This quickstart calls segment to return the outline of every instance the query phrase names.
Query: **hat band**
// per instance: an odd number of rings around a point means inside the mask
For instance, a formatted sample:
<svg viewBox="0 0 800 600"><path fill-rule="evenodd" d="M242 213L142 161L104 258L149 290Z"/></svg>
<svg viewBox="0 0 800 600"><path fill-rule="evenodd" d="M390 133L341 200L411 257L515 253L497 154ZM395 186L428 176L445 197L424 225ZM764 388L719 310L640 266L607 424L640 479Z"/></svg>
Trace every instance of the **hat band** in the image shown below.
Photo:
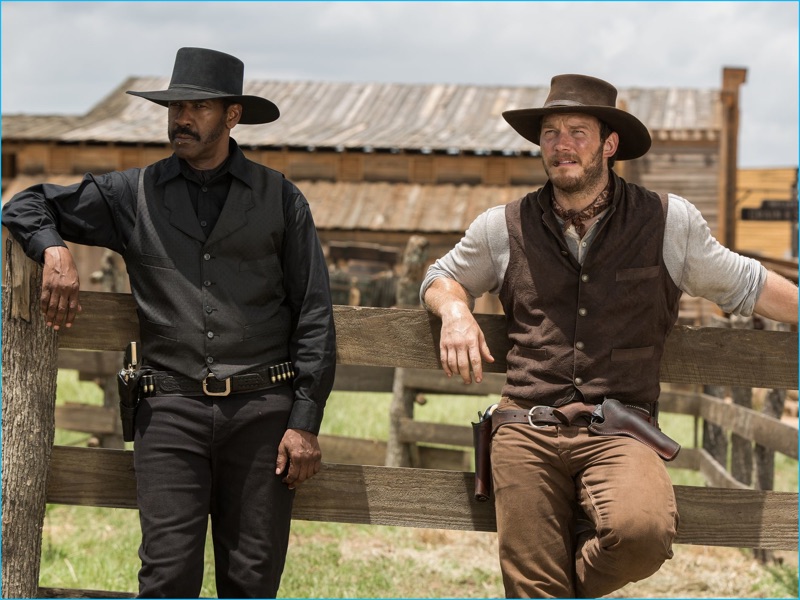
<svg viewBox="0 0 800 600"><path fill-rule="evenodd" d="M186 84L174 84L169 86L168 90L186 90L197 91L205 93L211 93L217 95L238 96L242 93L228 92L212 88L205 87Z"/></svg>
<svg viewBox="0 0 800 600"><path fill-rule="evenodd" d="M547 108L563 106L571 107L574 106L588 106L585 104L577 101L563 100L557 100L546 103L543 108Z"/></svg>

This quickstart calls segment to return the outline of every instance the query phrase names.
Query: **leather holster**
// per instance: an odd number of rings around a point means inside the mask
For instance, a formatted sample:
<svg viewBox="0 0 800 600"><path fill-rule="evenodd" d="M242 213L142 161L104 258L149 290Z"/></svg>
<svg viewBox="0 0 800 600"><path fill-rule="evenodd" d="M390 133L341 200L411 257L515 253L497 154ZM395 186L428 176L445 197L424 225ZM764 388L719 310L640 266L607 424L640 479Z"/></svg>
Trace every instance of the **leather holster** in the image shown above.
<svg viewBox="0 0 800 600"><path fill-rule="evenodd" d="M474 495L476 500L482 502L488 501L492 491L491 452L492 424L491 415L489 418L482 418L478 423L472 423L475 464L475 488Z"/></svg>
<svg viewBox="0 0 800 600"><path fill-rule="evenodd" d="M618 400L606 397L601 406L601 415L595 414L592 422L587 429L593 433L599 435L621 435L633 438L651 448L665 461L671 461L676 457L680 449L680 445L665 434L643 414L636 410L630 410Z"/></svg>

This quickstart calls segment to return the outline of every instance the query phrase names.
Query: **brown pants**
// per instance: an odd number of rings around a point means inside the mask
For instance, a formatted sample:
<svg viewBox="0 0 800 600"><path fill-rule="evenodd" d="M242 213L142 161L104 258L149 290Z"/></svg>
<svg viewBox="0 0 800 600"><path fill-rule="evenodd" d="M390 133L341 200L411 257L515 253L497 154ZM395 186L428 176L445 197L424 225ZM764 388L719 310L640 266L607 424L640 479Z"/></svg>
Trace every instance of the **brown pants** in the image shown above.
<svg viewBox="0 0 800 600"><path fill-rule="evenodd" d="M676 533L678 515L672 485L662 460L651 450L637 441L626 437L590 435L586 427L548 425L537 429L526 424L510 424L498 429L493 439L491 453L500 553L500 563L507 598L580 598L599 597L653 574L672 556L671 544ZM523 408L507 404L504 408Z"/></svg>

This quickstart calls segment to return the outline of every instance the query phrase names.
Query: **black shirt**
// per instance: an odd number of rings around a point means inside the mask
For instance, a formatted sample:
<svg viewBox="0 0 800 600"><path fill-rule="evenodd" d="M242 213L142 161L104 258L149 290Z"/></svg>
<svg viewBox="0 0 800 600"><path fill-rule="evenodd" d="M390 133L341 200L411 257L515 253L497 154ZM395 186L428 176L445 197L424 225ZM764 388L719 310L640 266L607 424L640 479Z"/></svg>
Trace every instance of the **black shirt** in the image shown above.
<svg viewBox="0 0 800 600"><path fill-rule="evenodd" d="M285 222L285 234L281 255L284 283L296 322L290 343L292 358L297 376L294 383L295 402L288 427L318 432L325 404L333 384L335 369L335 333L332 324L327 268L307 201L294 184L284 178L282 193ZM106 247L123 255L135 222L140 168L97 176L87 174L80 183L69 186L39 184L17 194L3 208L1 220L33 260L42 264L44 249L53 246L65 246L65 241ZM232 139L229 158L214 172L198 172L174 155L164 162L156 176L161 183L179 176L185 180L200 224L206 234L211 232L223 208L232 179L237 178L250 187L250 163Z"/></svg>

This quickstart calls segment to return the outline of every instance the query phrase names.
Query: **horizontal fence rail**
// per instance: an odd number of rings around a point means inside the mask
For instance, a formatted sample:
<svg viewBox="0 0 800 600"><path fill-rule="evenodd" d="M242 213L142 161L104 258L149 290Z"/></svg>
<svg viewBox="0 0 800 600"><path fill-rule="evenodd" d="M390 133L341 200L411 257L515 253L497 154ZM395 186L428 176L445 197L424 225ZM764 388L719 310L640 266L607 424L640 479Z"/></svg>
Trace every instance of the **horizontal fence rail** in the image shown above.
<svg viewBox="0 0 800 600"><path fill-rule="evenodd" d="M668 383L708 384L794 389L798 387L798 353L796 332L727 329L676 326L668 337L660 373L660 381ZM440 369L438 354L440 322L423 310L337 306L334 310L337 335L337 361L342 364L431 369ZM138 323L134 301L129 294L81 292L83 310L75 320L74 327L59 332L59 348L119 351L138 336ZM503 315L478 314L477 318L496 361L483 367L489 372L504 372L506 368L505 358L509 345Z"/></svg>
<svg viewBox="0 0 800 600"><path fill-rule="evenodd" d="M496 530L493 502L481 503L474 500L474 478L472 474L448 471L354 465L325 464L319 474L298 488L292 517L301 520L492 532ZM789 550L798 549L797 494L748 490L729 491L711 488L675 486L681 520L677 543ZM48 482L47 498L50 503L136 509L136 492L132 452L117 450L56 447L53 452Z"/></svg>

